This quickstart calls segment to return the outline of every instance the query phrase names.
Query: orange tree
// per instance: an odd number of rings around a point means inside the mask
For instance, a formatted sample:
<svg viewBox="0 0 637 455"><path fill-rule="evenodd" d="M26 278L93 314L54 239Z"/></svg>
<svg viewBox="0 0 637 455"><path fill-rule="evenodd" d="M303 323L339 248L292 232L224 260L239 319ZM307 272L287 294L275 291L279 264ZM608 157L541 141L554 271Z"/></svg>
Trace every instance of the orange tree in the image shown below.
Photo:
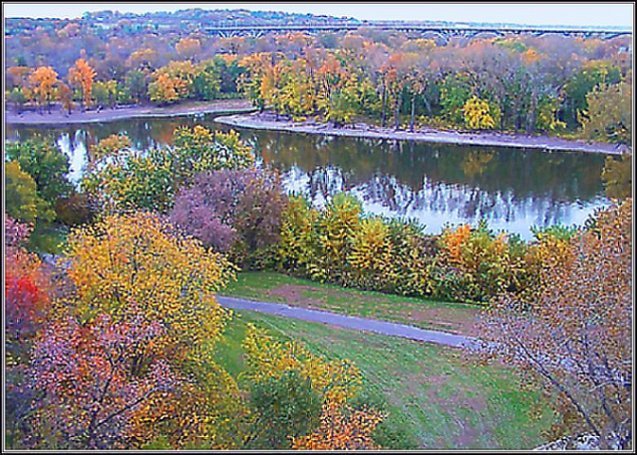
<svg viewBox="0 0 637 455"><path fill-rule="evenodd" d="M69 70L68 78L71 85L78 88L80 92L80 102L82 110L91 104L91 100L93 81L96 75L95 71L84 59L80 58L75 63Z"/></svg>
<svg viewBox="0 0 637 455"><path fill-rule="evenodd" d="M50 103L53 98L53 88L57 81L57 74L52 67L46 66L40 66L29 76L29 82L32 88L38 103L41 108L46 105L50 113Z"/></svg>

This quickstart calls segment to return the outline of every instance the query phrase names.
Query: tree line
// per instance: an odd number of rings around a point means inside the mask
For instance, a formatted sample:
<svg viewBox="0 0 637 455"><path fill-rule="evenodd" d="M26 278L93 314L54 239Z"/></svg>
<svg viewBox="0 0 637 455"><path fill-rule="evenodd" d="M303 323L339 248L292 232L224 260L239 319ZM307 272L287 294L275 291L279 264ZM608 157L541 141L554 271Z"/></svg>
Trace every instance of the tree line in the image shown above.
<svg viewBox="0 0 637 455"><path fill-rule="evenodd" d="M622 37L607 41L553 36L541 37L527 36L454 40L442 45L430 39L412 38L400 33L389 34L362 30L356 33L311 35L293 33L253 38L242 37L214 38L197 35L163 40L156 36L135 45L113 38L91 53L83 47L68 69L53 65L29 66L19 55L7 69L7 100L20 110L28 101L43 108L56 99L68 110L77 102L81 109L93 104L105 107L133 103L169 104L187 99L204 100L243 94L261 109L270 108L281 114L297 119L316 117L339 124L361 121L410 130L422 125L471 129L489 129L570 135L579 131L584 137L630 143L632 82L628 44Z"/></svg>

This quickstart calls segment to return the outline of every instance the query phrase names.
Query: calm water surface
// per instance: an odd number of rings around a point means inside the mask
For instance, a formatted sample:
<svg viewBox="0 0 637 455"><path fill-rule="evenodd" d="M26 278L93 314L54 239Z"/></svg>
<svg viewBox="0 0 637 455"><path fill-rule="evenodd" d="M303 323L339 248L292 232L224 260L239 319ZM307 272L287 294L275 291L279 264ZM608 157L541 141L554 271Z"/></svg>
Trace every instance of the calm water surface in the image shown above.
<svg viewBox="0 0 637 455"><path fill-rule="evenodd" d="M265 163L282 170L287 191L307 195L317 207L323 206L331 195L340 191L347 191L356 195L363 201L366 212L394 217L415 218L425 225L427 232L438 233L445 224L475 223L484 218L492 229L519 233L524 239L531 239L531 225L545 226L557 223L581 225L596 208L608 204L600 178L605 156L575 152L542 152L535 150L444 145L384 140L334 137L239 129L242 137L255 145L260 163ZM71 160L71 180L78 182L89 159L87 149L109 134L128 133L134 147L138 149L169 145L176 126L199 124L224 130L228 127L213 123L212 116L149 119L134 119L104 123L84 124L51 127L7 126L6 133L7 140L23 140L37 135L52 137Z"/></svg>

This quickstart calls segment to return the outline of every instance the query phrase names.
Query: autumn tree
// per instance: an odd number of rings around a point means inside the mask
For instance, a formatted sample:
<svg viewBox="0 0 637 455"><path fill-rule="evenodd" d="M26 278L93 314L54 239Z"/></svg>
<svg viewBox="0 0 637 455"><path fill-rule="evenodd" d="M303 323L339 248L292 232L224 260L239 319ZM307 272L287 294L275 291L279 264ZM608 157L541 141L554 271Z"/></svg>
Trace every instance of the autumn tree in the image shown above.
<svg viewBox="0 0 637 455"><path fill-rule="evenodd" d="M57 80L58 73L49 66L40 66L29 77L29 82L32 87L39 105L41 109L45 104L50 114L50 103L53 98L53 90Z"/></svg>
<svg viewBox="0 0 637 455"><path fill-rule="evenodd" d="M112 449L128 447L127 430L139 409L156 396L165 397L178 386L178 377L165 360L154 360L141 371L135 366L136 359L146 346L155 342L166 331L156 322L148 323L141 314L137 319L115 322L108 315L100 315L92 321L83 323L72 317L57 319L48 325L34 346L31 370L34 391L42 397L34 401L35 405L29 420L33 434L26 437L26 445L43 448L90 449ZM50 432L50 436L42 437Z"/></svg>
<svg viewBox="0 0 637 455"><path fill-rule="evenodd" d="M36 254L28 252L25 248L34 225L21 223L5 214L4 224L6 261L4 295L4 310L6 360L5 367L5 402L4 415L6 419L7 447L16 448L25 428L25 420L28 416L31 400L35 398L30 384L28 371L30 355L36 335L46 322L50 312L50 302L53 293L51 275L47 267L40 260Z"/></svg>
<svg viewBox="0 0 637 455"><path fill-rule="evenodd" d="M71 291L54 302L55 317L41 334L33 351L32 375L39 398L33 402L34 410L30 423L32 430L24 442L40 447L93 448L106 449L140 447L163 435L167 436L171 448L207 442L213 448L224 448L221 427L237 410L238 394L232 378L214 363L209 347L219 338L227 315L216 302L214 295L233 274L233 268L223 257L206 251L198 241L183 236L155 215L143 213L105 217L95 224L71 231L63 260L71 284Z"/></svg>
<svg viewBox="0 0 637 455"><path fill-rule="evenodd" d="M579 119L582 126L582 134L583 138L626 144L630 144L632 139L632 87L630 83L620 82L619 84L599 86L587 94L586 99L588 110L580 112Z"/></svg>
<svg viewBox="0 0 637 455"><path fill-rule="evenodd" d="M93 82L96 75L95 71L84 58L79 58L69 70L68 78L71 85L77 88L80 92L80 104L82 110L91 105L92 99L92 94Z"/></svg>
<svg viewBox="0 0 637 455"><path fill-rule="evenodd" d="M73 103L73 93L71 89L68 85L61 81L58 85L58 97L62 105L63 109L67 111L69 115L72 113Z"/></svg>
<svg viewBox="0 0 637 455"><path fill-rule="evenodd" d="M498 353L519 366L532 377L541 382L549 393L557 394L560 414L565 417L556 431L558 436L574 435L585 432L599 438L601 447L626 449L632 445L631 428L631 401L632 379L630 367L632 356L631 336L632 288L631 250L632 246L632 199L627 200L597 213L586 229L574 236L568 245L572 252L565 261L545 263L542 270L544 285L530 301L523 302L511 295L505 295L494 306L486 320L483 334L486 340L496 343Z"/></svg>
<svg viewBox="0 0 637 455"><path fill-rule="evenodd" d="M244 264L254 254L276 244L279 238L281 222L281 213L287 201L278 173L267 169L263 170L251 168L234 170L221 170L196 175L191 186L183 188L177 195L174 206L170 214L172 222L217 251L230 252L234 262Z"/></svg>
<svg viewBox="0 0 637 455"><path fill-rule="evenodd" d="M496 128L500 121L500 111L498 107L490 103L475 96L474 96L465 103L463 109L465 126L471 129L492 129Z"/></svg>
<svg viewBox="0 0 637 455"><path fill-rule="evenodd" d="M297 450L367 450L380 448L374 443L372 435L379 423L383 420L383 416L380 412L370 409L353 409L348 407L342 409L328 402L323 408L320 427L316 431L309 435L294 438L292 447Z"/></svg>
<svg viewBox="0 0 637 455"><path fill-rule="evenodd" d="M201 51L201 43L199 39L186 37L181 39L175 46L175 48L179 56L186 60L195 61L196 58Z"/></svg>

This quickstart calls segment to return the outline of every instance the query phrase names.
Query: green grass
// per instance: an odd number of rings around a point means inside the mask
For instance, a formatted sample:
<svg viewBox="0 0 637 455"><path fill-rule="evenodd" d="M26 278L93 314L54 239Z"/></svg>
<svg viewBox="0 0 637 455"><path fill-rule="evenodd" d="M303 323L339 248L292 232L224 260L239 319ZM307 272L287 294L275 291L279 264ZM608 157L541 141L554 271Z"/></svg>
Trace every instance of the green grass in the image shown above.
<svg viewBox="0 0 637 455"><path fill-rule="evenodd" d="M245 335L246 323L250 322L266 329L274 336L281 339L291 338L302 342L314 353L330 359L347 358L355 362L365 378L362 399L384 409L389 415L377 431L377 441L386 448L428 448L432 449L483 448L530 449L544 442L540 432L552 423L552 415L538 393L522 392L513 371L502 366L480 365L468 358L459 350L390 337L340 329L320 324L288 319L249 311L239 311L230 322L223 338L216 348L218 361L236 378L245 366L240 342ZM530 418L530 412L540 408L539 418Z"/></svg>
<svg viewBox="0 0 637 455"><path fill-rule="evenodd" d="M475 305L443 302L345 288L335 285L323 284L274 272L243 272L238 275L238 280L230 284L220 294L251 299L286 303L292 306L300 306L325 310L348 315L373 318L414 325L424 328L442 330L451 332L472 334L472 325L481 308Z"/></svg>

